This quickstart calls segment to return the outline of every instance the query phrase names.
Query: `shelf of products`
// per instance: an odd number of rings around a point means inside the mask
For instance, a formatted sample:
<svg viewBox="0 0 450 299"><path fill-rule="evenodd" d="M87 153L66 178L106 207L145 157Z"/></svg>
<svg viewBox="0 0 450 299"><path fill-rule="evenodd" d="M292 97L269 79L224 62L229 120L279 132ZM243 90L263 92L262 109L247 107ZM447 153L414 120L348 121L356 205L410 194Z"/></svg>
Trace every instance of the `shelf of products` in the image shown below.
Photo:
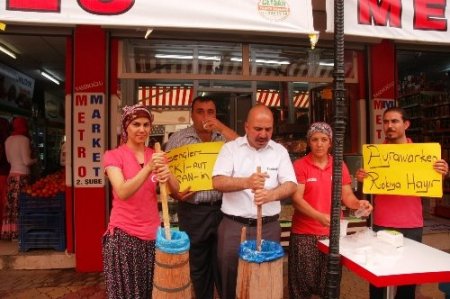
<svg viewBox="0 0 450 299"><path fill-rule="evenodd" d="M438 142L441 146L441 156L448 162L450 159L450 93L439 91L422 91L404 95L398 98L398 104L407 112L411 119L411 125L407 132L407 136L411 138L414 142ZM443 183L444 195L442 200L437 200L433 208L435 215L443 217L450 218L450 177L446 176Z"/></svg>

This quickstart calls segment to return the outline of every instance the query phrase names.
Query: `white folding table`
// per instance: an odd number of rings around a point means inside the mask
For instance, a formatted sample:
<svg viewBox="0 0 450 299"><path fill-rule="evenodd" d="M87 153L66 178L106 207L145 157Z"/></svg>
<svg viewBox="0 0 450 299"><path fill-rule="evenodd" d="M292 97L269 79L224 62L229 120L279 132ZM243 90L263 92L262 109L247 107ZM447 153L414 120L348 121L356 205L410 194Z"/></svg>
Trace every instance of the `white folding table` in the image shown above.
<svg viewBox="0 0 450 299"><path fill-rule="evenodd" d="M404 245L397 248L384 241L373 237L363 242L355 241L351 235L340 238L340 252L342 264L355 273L372 284L378 287L387 287L386 299L393 299L393 287L402 285L444 282L450 282L450 254L413 240L404 237ZM329 253L329 240L323 240L318 242L318 247L322 252Z"/></svg>

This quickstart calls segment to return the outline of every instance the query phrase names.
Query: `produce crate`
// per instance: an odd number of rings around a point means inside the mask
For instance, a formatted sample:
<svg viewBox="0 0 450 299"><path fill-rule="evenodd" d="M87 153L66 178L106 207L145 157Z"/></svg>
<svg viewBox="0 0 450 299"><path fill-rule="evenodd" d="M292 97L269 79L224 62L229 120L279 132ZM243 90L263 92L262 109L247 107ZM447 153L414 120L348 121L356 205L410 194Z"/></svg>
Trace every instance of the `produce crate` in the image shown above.
<svg viewBox="0 0 450 299"><path fill-rule="evenodd" d="M21 194L19 198L19 251L25 251L32 249L54 249L60 251L64 251L66 246L65 241L65 200L64 193L58 193L55 197L49 198L41 198L31 197L25 194Z"/></svg>

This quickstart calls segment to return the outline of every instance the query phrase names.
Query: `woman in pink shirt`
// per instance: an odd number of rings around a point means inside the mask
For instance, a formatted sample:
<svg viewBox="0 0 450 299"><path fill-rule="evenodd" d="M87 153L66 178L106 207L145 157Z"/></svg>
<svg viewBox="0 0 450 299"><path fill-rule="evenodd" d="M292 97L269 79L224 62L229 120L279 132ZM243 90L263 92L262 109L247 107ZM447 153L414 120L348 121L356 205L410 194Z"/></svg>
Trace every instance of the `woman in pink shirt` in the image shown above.
<svg viewBox="0 0 450 299"><path fill-rule="evenodd" d="M179 185L174 175L170 173L164 153L156 153L145 144L150 134L153 116L143 105L124 106L122 117L122 143L118 148L104 152L103 163L107 175L112 186L113 199L109 225L103 239L103 260L106 290L108 298L152 298L152 291L156 232L161 223L158 211L156 188L158 182L165 182L169 189L170 193L179 191Z"/></svg>
<svg viewBox="0 0 450 299"><path fill-rule="evenodd" d="M307 142L311 152L306 156L293 162L298 184L297 190L293 197L293 205L295 209L292 221L291 237L289 245L288 282L290 298L309 298L314 294L324 297L326 288L327 257L317 249L317 241L329 237L332 189L333 159L329 153L332 145L332 129L327 123L317 122L311 125L307 133ZM364 215L370 215L372 207L367 200L357 200L351 188L351 180L347 166L343 163L342 194L342 202L351 209L365 209Z"/></svg>
<svg viewBox="0 0 450 299"><path fill-rule="evenodd" d="M6 240L10 240L17 239L19 235L18 227L19 211L19 196L25 187L29 183L30 167L37 162L37 158L32 158L31 147L27 119L20 117L15 117L12 122L12 130L11 135L5 140L5 149L6 157L10 165L10 169L7 181L7 198L5 206L3 209L3 221L1 233L1 239Z"/></svg>

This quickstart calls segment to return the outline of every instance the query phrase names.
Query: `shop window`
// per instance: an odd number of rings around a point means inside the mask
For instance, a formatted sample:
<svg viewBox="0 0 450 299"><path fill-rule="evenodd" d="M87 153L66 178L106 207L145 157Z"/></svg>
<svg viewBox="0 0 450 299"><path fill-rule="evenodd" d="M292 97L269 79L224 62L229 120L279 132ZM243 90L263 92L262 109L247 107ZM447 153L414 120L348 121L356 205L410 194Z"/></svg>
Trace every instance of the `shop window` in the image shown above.
<svg viewBox="0 0 450 299"><path fill-rule="evenodd" d="M420 51L413 51L401 50L397 52L398 72L398 86L399 96L401 96L416 92L427 91L450 92L450 54L447 52L443 53Z"/></svg>
<svg viewBox="0 0 450 299"><path fill-rule="evenodd" d="M242 72L242 51L241 44L228 44L223 43L219 44L214 44L198 45L198 74L210 74L233 75L240 75Z"/></svg>
<svg viewBox="0 0 450 299"><path fill-rule="evenodd" d="M303 47L275 46L271 45L250 45L251 67L251 75L264 76L291 77L318 78L324 81L329 81L333 79L334 57L333 49L326 49ZM356 80L355 64L356 51L345 51L345 59L344 66L346 78Z"/></svg>
<svg viewBox="0 0 450 299"><path fill-rule="evenodd" d="M123 40L124 57L125 55L123 70L127 73L186 74L217 74L236 75L242 73L242 48L240 43L213 43L189 42L171 41Z"/></svg>
<svg viewBox="0 0 450 299"><path fill-rule="evenodd" d="M229 80L225 81L213 80L200 80L198 81L199 87L199 91L214 89L227 90L234 90L234 91L239 89L242 90L249 90L252 88L251 81L235 81Z"/></svg>
<svg viewBox="0 0 450 299"><path fill-rule="evenodd" d="M411 50L397 50L398 90L397 104L405 110L411 122L406 134L414 142L439 143L441 147L441 158L449 161L450 157L450 55L448 50L440 49L444 52L435 52L420 50L415 51ZM425 202L425 211L430 211L437 216L446 217L450 217L450 179L446 176L443 181L443 197L437 201L429 197Z"/></svg>

